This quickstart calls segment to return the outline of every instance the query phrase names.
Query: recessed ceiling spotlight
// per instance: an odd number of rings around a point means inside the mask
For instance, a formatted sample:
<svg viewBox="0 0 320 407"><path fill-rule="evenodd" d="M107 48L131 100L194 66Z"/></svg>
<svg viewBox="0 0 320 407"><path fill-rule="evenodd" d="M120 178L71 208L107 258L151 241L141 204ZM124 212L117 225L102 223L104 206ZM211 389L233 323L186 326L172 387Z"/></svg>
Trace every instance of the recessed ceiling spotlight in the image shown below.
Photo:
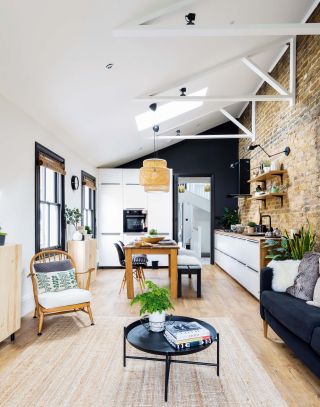
<svg viewBox="0 0 320 407"><path fill-rule="evenodd" d="M110 63L106 65L106 69L113 69L111 68L115 65L112 63Z"/></svg>
<svg viewBox="0 0 320 407"><path fill-rule="evenodd" d="M181 93L180 96L186 96L186 89L187 91L186 87L182 87L180 90Z"/></svg>
<svg viewBox="0 0 320 407"><path fill-rule="evenodd" d="M156 111L157 107L157 103L151 103L153 104L149 105L149 109L154 112Z"/></svg>
<svg viewBox="0 0 320 407"><path fill-rule="evenodd" d="M177 130L176 131L176 136L180 136L181 134L181 130L179 129Z"/></svg>
<svg viewBox="0 0 320 407"><path fill-rule="evenodd" d="M186 15L185 16L185 20L187 21L187 25L194 25L195 17L196 19L196 14L194 13L190 13Z"/></svg>

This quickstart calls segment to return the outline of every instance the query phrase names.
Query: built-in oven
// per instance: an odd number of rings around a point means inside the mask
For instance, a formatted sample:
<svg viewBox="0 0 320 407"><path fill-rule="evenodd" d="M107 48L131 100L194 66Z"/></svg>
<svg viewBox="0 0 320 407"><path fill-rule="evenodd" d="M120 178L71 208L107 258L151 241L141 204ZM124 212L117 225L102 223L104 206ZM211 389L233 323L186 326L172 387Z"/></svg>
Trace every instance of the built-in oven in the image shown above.
<svg viewBox="0 0 320 407"><path fill-rule="evenodd" d="M147 210L143 209L125 209L123 212L123 232L126 233L137 233L146 232L147 230Z"/></svg>

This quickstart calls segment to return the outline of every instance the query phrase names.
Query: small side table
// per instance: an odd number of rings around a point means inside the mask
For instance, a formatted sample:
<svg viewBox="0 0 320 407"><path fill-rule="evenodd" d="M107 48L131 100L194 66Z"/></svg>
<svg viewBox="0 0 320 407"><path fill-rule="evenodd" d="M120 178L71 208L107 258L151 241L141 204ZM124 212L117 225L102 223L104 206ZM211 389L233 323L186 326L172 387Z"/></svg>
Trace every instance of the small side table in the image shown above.
<svg viewBox="0 0 320 407"><path fill-rule="evenodd" d="M165 338L162 332L150 332L145 328L143 324L149 322L145 319L136 321L124 328L123 347L123 366L126 367L126 359L132 359L158 361L165 362L165 402L167 402L168 396L168 386L171 363L191 364L195 365L212 366L217 367L217 376L219 376L220 357L219 354L219 333L217 333L214 327L203 321L192 318L180 316L176 316L167 318L166 320L188 322L196 321L209 330L212 338L212 343L186 349L177 350L170 345ZM208 348L214 341L217 346L216 359L216 363L181 360L176 358L177 357L194 353L200 352ZM161 355L166 357L164 358L158 358L138 356L128 356L126 352L126 340L134 347L140 351L155 355Z"/></svg>

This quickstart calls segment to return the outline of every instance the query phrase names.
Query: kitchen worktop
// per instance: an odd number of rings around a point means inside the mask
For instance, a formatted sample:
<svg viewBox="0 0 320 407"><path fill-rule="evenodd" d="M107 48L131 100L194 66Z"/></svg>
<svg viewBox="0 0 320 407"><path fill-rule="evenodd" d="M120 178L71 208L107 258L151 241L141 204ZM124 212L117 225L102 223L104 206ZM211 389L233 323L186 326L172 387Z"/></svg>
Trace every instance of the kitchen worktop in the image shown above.
<svg viewBox="0 0 320 407"><path fill-rule="evenodd" d="M239 238L247 240L251 240L262 241L269 239L275 239L273 240L282 239L280 238L273 237L257 236L253 236L239 233L231 232L226 232L223 230L216 229L215 232L216 233L223 235L225 235L231 237Z"/></svg>

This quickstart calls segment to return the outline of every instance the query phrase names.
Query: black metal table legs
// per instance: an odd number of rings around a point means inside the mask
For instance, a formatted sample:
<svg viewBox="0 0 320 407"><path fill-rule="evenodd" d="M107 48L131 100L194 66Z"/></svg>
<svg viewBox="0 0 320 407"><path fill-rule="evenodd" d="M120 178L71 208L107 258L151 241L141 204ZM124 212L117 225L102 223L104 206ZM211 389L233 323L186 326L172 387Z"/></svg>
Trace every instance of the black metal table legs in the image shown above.
<svg viewBox="0 0 320 407"><path fill-rule="evenodd" d="M171 363L189 364L207 366L212 366L217 368L217 377L220 373L220 342L219 333L217 333L216 341L217 345L217 349L216 358L218 362L214 363L191 361L172 359L171 355L167 354L165 358L142 357L140 356L127 356L126 351L126 328L124 328L123 343L123 366L126 367L126 359L132 359L145 360L165 362L165 403L168 399L168 389Z"/></svg>

